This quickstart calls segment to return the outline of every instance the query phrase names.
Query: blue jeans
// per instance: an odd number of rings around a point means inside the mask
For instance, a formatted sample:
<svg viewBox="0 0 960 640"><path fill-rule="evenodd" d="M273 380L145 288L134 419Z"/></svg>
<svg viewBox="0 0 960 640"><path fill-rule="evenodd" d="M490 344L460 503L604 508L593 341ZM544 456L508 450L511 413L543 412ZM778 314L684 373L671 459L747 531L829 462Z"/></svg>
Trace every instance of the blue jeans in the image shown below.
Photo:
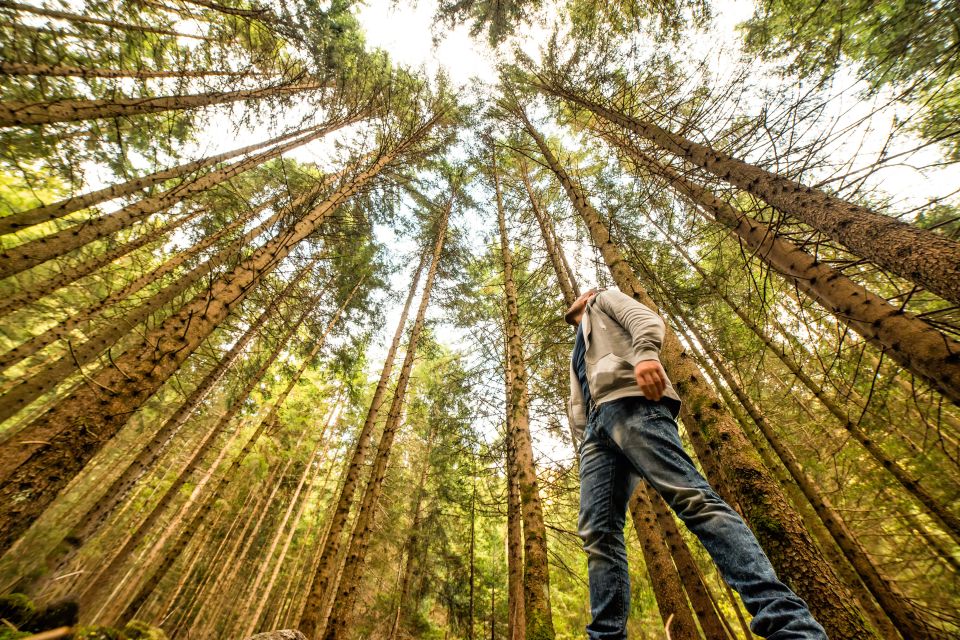
<svg viewBox="0 0 960 640"><path fill-rule="evenodd" d="M706 547L726 582L739 593L748 611L754 616L750 627L758 636L778 640L826 640L825 630L813 618L804 601L777 579L773 568L742 517L720 498L698 471L682 447L675 420L666 405L637 396L604 403L591 414L579 451L581 484L579 530L587 555L592 622L586 627L590 640L626 639L626 623L630 605L630 586L624 537L626 506L642 474Z"/></svg>

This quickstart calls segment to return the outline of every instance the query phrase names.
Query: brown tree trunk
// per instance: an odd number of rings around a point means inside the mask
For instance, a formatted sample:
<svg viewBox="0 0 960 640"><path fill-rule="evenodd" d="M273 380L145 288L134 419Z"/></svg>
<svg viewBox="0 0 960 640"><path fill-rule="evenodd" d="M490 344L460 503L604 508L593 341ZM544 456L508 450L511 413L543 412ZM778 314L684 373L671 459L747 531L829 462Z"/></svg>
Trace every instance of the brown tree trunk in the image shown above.
<svg viewBox="0 0 960 640"><path fill-rule="evenodd" d="M393 151L384 153L371 165L344 183L285 232L259 249L180 310L146 335L143 343L128 350L110 366L88 379L89 384L80 387L30 424L29 428L59 434L33 454L0 488L0 550L5 550L39 515L76 473L126 422L130 414L140 407L246 296L252 286L279 264L299 242L311 235L336 207L359 190L413 140L423 135L437 120L436 115Z"/></svg>
<svg viewBox="0 0 960 640"><path fill-rule="evenodd" d="M122 317L116 319L76 347L68 340L69 352L48 364L31 376L18 382L0 398L0 421L5 420L29 405L73 374L92 362L106 351L112 360L111 347L149 318L153 314L182 294L186 292L217 268L229 262L246 244L271 228L273 223L280 217L281 211L248 233L232 242L216 254L149 298ZM23 445L12 445L5 441L0 447L0 481L7 477L34 449ZM48 431L34 431L29 427L14 434L18 441L45 441L54 434Z"/></svg>
<svg viewBox="0 0 960 640"><path fill-rule="evenodd" d="M107 99L62 99L45 102L33 102L14 100L0 102L0 127L13 127L83 121L83 120L127 117L171 111L177 111L248 100L255 100L294 95L302 92L323 89L323 84L279 85L271 87L224 92L213 92L176 96Z"/></svg>
<svg viewBox="0 0 960 640"><path fill-rule="evenodd" d="M374 522L374 518L388 465L395 435L400 426L407 388L434 282L438 269L450 214L455 199L451 196L436 226L436 239L433 249L432 261L426 279L417 315L408 338L407 348L384 427L373 462L373 466L359 508L342 576L336 587L336 594L326 628L322 631L322 637L326 640L345 638L363 571L367 549Z"/></svg>
<svg viewBox="0 0 960 640"><path fill-rule="evenodd" d="M694 619L679 575L655 517L650 500L652 489L645 480L641 479L641 483L631 497L630 505L635 531L638 537L662 622L669 633L669 637L696 639L701 637Z"/></svg>
<svg viewBox="0 0 960 640"><path fill-rule="evenodd" d="M522 181L529 198L532 210L537 220L548 256L551 262L567 307L573 304L580 294L576 280L570 271L565 259L564 253L560 248L555 235L552 222L548 213L543 210L534 192L529 176L526 163L522 158L518 157Z"/></svg>
<svg viewBox="0 0 960 640"><path fill-rule="evenodd" d="M880 467L890 472L905 490L915 497L945 531L960 544L960 519L926 489L901 465L889 456L861 426L850 419L847 411L825 393L823 386L817 383L791 355L748 316L743 309L722 292L720 287L701 269L694 259L659 226L653 218L648 218L653 225L658 228L671 244L703 278L707 285L717 293L743 322L763 343L803 384L838 421L840 425L859 442ZM960 344L941 334L941 343L947 345L956 344L960 354ZM767 241L774 238L773 230L767 229L763 232ZM794 283L801 289L801 278ZM842 319L845 315L837 313L837 317ZM812 275L812 281L816 283L817 277ZM875 301L873 308L881 303ZM877 297L867 292L867 296ZM888 304L884 299L881 304Z"/></svg>
<svg viewBox="0 0 960 640"><path fill-rule="evenodd" d="M295 131L255 144L246 146L219 154L182 164L81 195L75 196L20 212L0 219L0 234L11 233L36 224L61 218L74 212L89 208L108 201L135 193L172 179L184 177L192 173L238 156L257 151L309 132Z"/></svg>
<svg viewBox="0 0 960 640"><path fill-rule="evenodd" d="M549 81L539 84L544 90L585 108L602 118L649 140L659 147L686 160L761 199L823 233L847 248L854 254L921 286L956 304L960 304L960 244L948 238L881 214L747 163L663 129L652 123L609 108Z"/></svg>
<svg viewBox="0 0 960 640"><path fill-rule="evenodd" d="M782 442L760 410L741 388L737 380L718 357L713 357L714 366L781 461L825 525L840 549L904 638L946 640L946 635L926 622L915 606L900 590L895 584L882 574L828 497L821 492L815 480L807 474L800 462L786 444ZM688 330L699 343L710 351L710 343L677 305L664 301L665 307L685 324Z"/></svg>
<svg viewBox="0 0 960 640"><path fill-rule="evenodd" d="M956 403L960 404L960 343L917 316L905 312L816 258L786 239L778 237L772 228L740 212L705 188L682 176L679 172L640 153L630 146L615 140L616 144L642 166L664 179L710 219L729 228L761 259L792 284L876 347L889 355L901 365L925 379Z"/></svg>
<svg viewBox="0 0 960 640"><path fill-rule="evenodd" d="M518 297L513 270L513 258L507 231L498 171L494 153L492 165L499 225L505 300L506 366L510 371L506 410L510 415L508 436L514 445L517 479L520 495L524 540L524 592L525 636L531 639L553 639L555 635L550 608L549 571L546 532L529 427L529 402L526 365L519 319Z"/></svg>
<svg viewBox="0 0 960 640"><path fill-rule="evenodd" d="M167 29L159 28L147 25L133 24L87 16L14 2L9 0L1 0L0 8L10 9L78 23L99 25L121 30L144 33L151 33L196 39L208 41L213 39L205 36L190 35Z"/></svg>
<svg viewBox="0 0 960 640"><path fill-rule="evenodd" d="M147 286L156 282L231 233L242 227L257 216L267 207L273 204L274 199L251 210L220 230L206 237L198 243L185 251L179 253L152 271L129 283L86 309L68 317L41 334L35 336L0 356L0 372L23 360L35 355L46 346L62 339L68 338L71 332L87 324L107 309Z"/></svg>
<svg viewBox="0 0 960 640"><path fill-rule="evenodd" d="M44 580L45 584L60 580L75 551L84 545L127 497L132 489L146 471L154 466L168 445L219 381L271 318L275 316L279 307L288 297L295 287L310 271L309 266L296 275L209 372L204 377L183 403L163 424L137 456L111 484L96 503L83 513L73 514L73 528L63 537L70 542L66 548L62 545L51 552L46 560L49 565L56 563L56 567ZM41 587L34 591L43 592L47 590Z"/></svg>
<svg viewBox="0 0 960 640"><path fill-rule="evenodd" d="M306 319L312 309L306 308L299 315L298 319L286 330L277 344L273 346L269 357L262 362L255 373L248 378L228 409L207 432L196 446L187 463L179 472L176 480L165 490L148 515L126 539L123 545L112 551L111 560L101 559L102 565L96 574L86 581L88 588L80 595L84 610L92 610L104 602L110 590L117 586L109 577L115 575L122 564L128 561L129 557L164 514L167 508L178 496L180 491L193 476L218 438L241 410L250 393L258 386L266 373L280 355L287 344Z"/></svg>
<svg viewBox="0 0 960 640"><path fill-rule="evenodd" d="M505 435L507 451L506 479L507 483L507 536L508 602L508 640L525 640L525 621L523 579L523 541L522 520L519 491L516 479L514 446L509 442L509 424Z"/></svg>
<svg viewBox="0 0 960 640"><path fill-rule="evenodd" d="M789 503L776 481L765 468L738 425L706 382L702 373L690 359L672 330L667 326L660 359L684 402L680 415L689 432L699 431L710 450L700 449L696 452L702 460L714 456L725 469L725 476L746 518L781 578L805 600L818 620L835 640L872 638L859 611L849 605L849 594L807 533L799 516ZM543 139L521 112L526 127L536 142L548 164L557 176L589 231L620 290L653 310L657 307L613 243L597 212L561 166Z"/></svg>
<svg viewBox="0 0 960 640"><path fill-rule="evenodd" d="M6 250L0 253L3 265L0 269L0 278L8 277L70 252L92 241L105 238L121 230L129 227L148 216L173 206L196 194L206 191L242 173L279 156L288 151L313 141L346 124L342 122L318 129L306 135L213 171L113 212Z"/></svg>
<svg viewBox="0 0 960 640"><path fill-rule="evenodd" d="M234 77L255 77L262 74L240 71L224 71L208 69L164 71L145 69L121 69L95 68L60 65L14 62L0 62L0 75L17 76L103 78L135 78L139 79L168 78Z"/></svg>
<svg viewBox="0 0 960 640"><path fill-rule="evenodd" d="M304 610L297 626L312 640L327 625L327 604L338 569L338 562L344 529L360 479L361 471L368 457L376 421L386 395L396 356L402 338L409 313L422 273L429 255L424 251L413 274L407 297L366 416L344 476L344 480L320 555L318 568L312 579Z"/></svg>

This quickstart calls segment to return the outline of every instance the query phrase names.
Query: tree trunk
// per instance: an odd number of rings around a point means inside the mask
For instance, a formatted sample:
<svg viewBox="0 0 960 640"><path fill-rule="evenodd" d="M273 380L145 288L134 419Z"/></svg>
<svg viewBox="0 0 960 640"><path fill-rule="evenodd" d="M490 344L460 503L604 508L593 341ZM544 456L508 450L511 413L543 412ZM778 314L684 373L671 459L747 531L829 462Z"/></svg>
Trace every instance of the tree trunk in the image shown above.
<svg viewBox="0 0 960 640"><path fill-rule="evenodd" d="M782 442L765 417L719 358L713 357L714 366L768 442L825 525L838 546L904 638L946 640L946 635L928 624L911 601L901 592L897 586L881 573L854 533L847 525L828 497L821 492L815 479L808 475L800 462L786 444ZM682 321L696 340L707 349L711 349L709 341L677 306L664 301L667 309Z"/></svg>
<svg viewBox="0 0 960 640"><path fill-rule="evenodd" d="M580 294L576 280L569 270L564 254L557 241L549 214L543 210L535 194L529 178L526 162L518 156L522 181L529 198L532 210L537 220L548 256L551 262L567 307L573 304Z"/></svg>
<svg viewBox="0 0 960 640"><path fill-rule="evenodd" d="M506 366L510 371L506 411L511 415L508 435L514 445L517 479L520 495L524 540L524 591L525 635L528 640L553 639L555 635L550 608L548 556L546 534L529 427L529 402L526 365L519 319L518 296L513 271L513 259L506 227L499 176L494 155L492 166L500 235L505 297L507 343L505 356Z"/></svg>
<svg viewBox="0 0 960 640"><path fill-rule="evenodd" d="M791 355L745 313L742 308L722 292L720 288L699 266L695 260L651 218L647 218L703 278L707 285L718 294L744 323L763 343L803 384L838 421L841 426L863 447L879 466L889 472L909 494L915 497L944 530L960 544L960 519L928 491L902 466L888 455L869 434L849 418L848 413L834 400L827 396L822 385L818 384ZM941 343L949 345L952 341L947 336L941 336ZM775 237L772 230L766 229L767 239ZM802 279L798 279L795 284L800 288Z"/></svg>
<svg viewBox="0 0 960 640"><path fill-rule="evenodd" d="M62 99L45 102L33 102L14 100L0 102L0 127L16 127L124 117L200 108L206 106L292 95L303 92L324 89L324 84L309 84L284 85L226 92L210 92L190 95L108 99Z"/></svg>
<svg viewBox="0 0 960 640"><path fill-rule="evenodd" d="M165 71L145 69L123 69L93 68L63 65L14 62L0 62L0 75L17 76L62 77L97 78L134 78L138 79L171 78L234 77L255 77L263 74L240 71L223 71L210 69Z"/></svg>
<svg viewBox="0 0 960 640"><path fill-rule="evenodd" d="M295 131L255 144L246 146L219 154L182 164L81 195L72 197L0 218L0 234L11 233L33 225L61 218L74 212L89 208L108 201L139 192L171 179L184 177L194 172L217 164L235 157L251 153L309 132Z"/></svg>
<svg viewBox="0 0 960 640"><path fill-rule="evenodd" d="M325 640L345 638L365 562L366 553L374 522L374 518L390 456L394 437L400 425L407 387L430 299L431 292L439 265L450 213L455 197L451 196L438 222L431 264L426 279L416 319L409 335L407 348L384 427L373 462L373 466L359 508L342 577L336 587L336 594L327 625L322 634Z"/></svg>
<svg viewBox="0 0 960 640"><path fill-rule="evenodd" d="M62 339L68 338L71 332L89 323L103 311L124 300L150 284L155 283L174 270L252 220L276 200L273 199L240 216L234 221L220 230L206 237L197 244L178 254L152 271L130 282L119 290L110 294L90 307L70 316L41 334L35 336L0 356L0 372L23 360L35 355L46 346Z"/></svg>
<svg viewBox="0 0 960 640"><path fill-rule="evenodd" d="M209 41L213 39L206 36L190 35L167 29L138 24L133 24L87 16L14 2L9 0L1 0L0 7L73 22L98 25L120 30L143 33L151 33Z"/></svg>
<svg viewBox="0 0 960 640"><path fill-rule="evenodd" d="M29 425L30 430L53 432L59 434L34 453L0 488L0 551L5 550L30 525L91 457L125 424L130 414L135 411L178 369L180 365L245 298L251 287L278 265L299 242L311 235L336 207L355 193L375 176L414 138L422 135L437 121L435 116L392 152L383 153L376 162L346 182L299 220L286 232L272 240L215 282L158 327L147 334L143 343L130 349L114 361L113 366L104 369Z"/></svg>
<svg viewBox="0 0 960 640"><path fill-rule="evenodd" d="M301 137L220 168L113 212L6 250L0 253L4 266L0 268L0 278L8 277L70 252L92 241L105 238L142 220L148 216L173 206L196 194L206 191L240 174L279 156L288 151L313 141L341 127L346 123L339 123L319 129Z"/></svg>
<svg viewBox="0 0 960 640"><path fill-rule="evenodd" d="M73 526L63 538L70 543L65 549L63 544L51 552L46 559L48 565L57 564L44 580L45 584L60 580L75 551L84 545L127 497L132 489L149 468L153 468L168 445L192 416L195 411L255 337L259 336L262 329L270 319L276 315L280 305L286 300L295 287L311 271L307 266L296 275L198 384L180 407L167 419L139 454L111 484L95 504L83 513L73 514ZM43 592L47 589L40 587L35 592Z"/></svg>
<svg viewBox="0 0 960 640"><path fill-rule="evenodd" d="M424 251L413 274L407 297L366 416L344 476L344 480L320 555L319 565L312 579L307 600L298 627L312 640L325 628L327 620L327 604L337 572L343 532L360 479L361 470L369 456L369 451L375 425L387 391L397 351L401 342L411 305L429 254Z"/></svg>
<svg viewBox="0 0 960 640"><path fill-rule="evenodd" d="M702 373L691 360L670 327L666 328L661 360L683 401L681 416L689 432L699 431L710 450L700 449L697 456L703 459L715 456L724 469L730 487L759 541L783 580L805 600L818 620L834 640L873 638L858 611L849 604L849 594L806 532L800 517L789 503L776 481L765 468L738 425L706 382ZM560 181L586 226L620 290L652 309L657 308L610 238L597 212L559 164L544 140L521 112L526 127L536 142L548 164Z"/></svg>
<svg viewBox="0 0 960 640"><path fill-rule="evenodd" d="M960 244L946 237L881 214L747 163L663 129L652 123L614 110L547 81L539 85L542 89L585 108L600 117L645 138L664 150L680 157L763 200L835 240L856 255L866 259L899 276L922 286L951 302L960 305Z"/></svg>
<svg viewBox="0 0 960 640"><path fill-rule="evenodd" d="M106 352L112 361L111 348L126 335L135 330L156 312L189 290L220 266L226 264L248 243L270 229L273 223L281 217L282 210L268 220L231 243L216 254L135 307L125 315L115 319L78 346L68 341L69 352L47 364L33 375L17 383L0 398L0 421L7 419L23 409ZM6 478L34 449L30 447L10 445L5 438L0 448L0 479ZM48 431L34 431L29 427L14 434L18 440L45 441L55 434Z"/></svg>
<svg viewBox="0 0 960 640"><path fill-rule="evenodd" d="M639 539L650 581L664 627L669 630L669 636L694 640L701 637L691 611L681 580L654 514L650 498L652 489L644 478L630 499L630 507L636 533Z"/></svg>
<svg viewBox="0 0 960 640"><path fill-rule="evenodd" d="M792 284L876 347L889 355L901 365L925 379L956 403L960 405L960 343L917 316L905 312L816 258L786 239L778 237L772 228L738 211L705 188L684 177L674 169L645 156L623 142L614 142L636 162L665 180L692 203L706 217L729 228L761 259Z"/></svg>

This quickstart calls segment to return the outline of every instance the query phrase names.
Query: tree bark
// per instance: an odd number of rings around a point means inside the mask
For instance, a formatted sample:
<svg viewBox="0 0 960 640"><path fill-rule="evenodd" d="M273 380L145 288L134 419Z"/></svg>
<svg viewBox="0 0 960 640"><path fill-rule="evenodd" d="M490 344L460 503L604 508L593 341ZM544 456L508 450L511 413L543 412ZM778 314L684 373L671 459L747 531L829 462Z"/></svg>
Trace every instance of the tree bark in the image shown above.
<svg viewBox="0 0 960 640"><path fill-rule="evenodd" d="M785 443L781 441L772 426L719 358L713 357L714 366L770 445L825 525L836 543L903 637L913 639L946 640L946 634L930 625L922 616L914 604L900 590L897 586L881 573L855 534L847 525L828 497L820 491L816 481L804 470L802 465ZM677 305L664 301L667 309L684 323L691 334L704 348L711 349L710 343Z"/></svg>
<svg viewBox="0 0 960 640"><path fill-rule="evenodd" d="M417 315L408 338L407 348L384 427L373 462L373 466L359 508L342 576L336 587L336 594L329 619L321 637L325 640L333 640L346 637L364 565L375 514L391 453L393 441L401 421L407 387L415 358L419 339L423 329L431 292L438 269L447 228L448 219L453 206L454 196L451 197L441 214L436 229L436 240Z"/></svg>
<svg viewBox="0 0 960 640"><path fill-rule="evenodd" d="M279 264L297 244L312 234L334 209L370 181L408 145L421 136L438 120L434 116L391 152L385 152L371 165L344 183L285 232L259 249L156 328L148 333L143 343L130 349L114 361L113 366L104 369L29 425L32 430L49 431L59 434L38 450L0 486L0 550L5 550L39 515L76 473L126 422L129 415L141 406L247 295L252 286Z"/></svg>
<svg viewBox="0 0 960 640"><path fill-rule="evenodd" d="M955 403L960 404L960 343L917 316L905 312L816 258L786 239L778 237L772 228L735 209L705 188L682 176L679 172L640 153L628 145L615 141L629 157L666 181L685 197L707 218L732 230L752 252L788 281L869 342L906 368L929 382Z"/></svg>
<svg viewBox="0 0 960 640"><path fill-rule="evenodd" d="M235 157L263 149L309 132L295 131L255 144L246 146L205 158L185 163L84 194L72 197L0 218L0 234L11 233L30 226L61 218L74 212L89 208L108 201L135 193L172 179L186 176L194 172L217 164Z"/></svg>
<svg viewBox="0 0 960 640"><path fill-rule="evenodd" d="M297 84L224 92L210 92L190 95L107 99L62 99L44 102L34 102L14 100L0 101L0 127L16 127L134 116L173 111L178 111L248 100L259 100L269 98L294 95L302 92L323 89L323 84Z"/></svg>
<svg viewBox="0 0 960 640"><path fill-rule="evenodd" d="M399 346L402 339L409 312L424 268L429 255L424 251L413 274L407 297L364 422L358 435L351 459L346 468L344 480L320 555L319 565L312 579L304 610L297 626L312 640L325 628L328 616L327 604L338 570L337 561L339 557L344 529L360 479L361 470L368 457L376 421L384 401Z"/></svg>
<svg viewBox="0 0 960 640"><path fill-rule="evenodd" d="M46 558L47 565L57 565L44 580L45 585L60 579L75 551L84 545L127 497L134 486L147 471L155 465L166 448L204 400L245 350L247 346L261 331L268 321L276 315L281 304L286 300L295 287L311 271L308 266L295 276L206 375L190 394L185 401L163 424L137 456L110 485L97 502L83 513L73 514L73 527L63 538L70 542L68 547L61 546L53 550ZM47 591L42 587L33 590L37 592Z"/></svg>
<svg viewBox="0 0 960 640"><path fill-rule="evenodd" d="M311 142L344 125L343 122L318 129L298 138L223 167L127 206L119 210L17 246L0 253L3 265L0 269L0 278L9 277L72 251L92 241L105 238L142 220L148 216L173 206L197 194L208 190L242 173L277 157L290 150Z"/></svg>
<svg viewBox="0 0 960 640"><path fill-rule="evenodd" d="M666 326L661 362L684 401L680 414L689 432L699 431L710 450L700 449L697 453L701 459L715 456L724 469L732 491L759 541L783 580L805 600L818 620L835 640L873 638L858 611L849 604L849 594L806 532L800 517L789 503L776 481L764 467L742 431L706 382L702 373L690 359L672 330ZM597 212L561 166L541 135L533 127L522 112L518 112L547 162L560 181L586 226L620 290L653 310L657 307L613 243Z"/></svg>
<svg viewBox="0 0 960 640"><path fill-rule="evenodd" d="M696 639L701 637L691 611L681 580L654 514L650 493L651 489L644 478L630 499L630 509L633 519L635 531L638 537L662 622L669 631L669 637Z"/></svg>
<svg viewBox="0 0 960 640"><path fill-rule="evenodd" d="M581 106L602 118L647 139L659 147L682 158L765 201L833 239L858 256L864 258L901 277L924 287L948 301L960 305L960 244L946 237L881 214L747 163L663 129L653 123L622 113L541 78L539 88Z"/></svg>
<svg viewBox="0 0 960 640"><path fill-rule="evenodd" d="M510 371L506 410L510 415L508 436L514 444L516 468L523 523L524 545L524 592L525 636L528 640L553 639L555 635L550 608L549 571L546 532L529 427L529 402L526 365L519 319L518 296L513 270L513 259L507 229L495 153L492 161L503 269L505 304L506 366Z"/></svg>

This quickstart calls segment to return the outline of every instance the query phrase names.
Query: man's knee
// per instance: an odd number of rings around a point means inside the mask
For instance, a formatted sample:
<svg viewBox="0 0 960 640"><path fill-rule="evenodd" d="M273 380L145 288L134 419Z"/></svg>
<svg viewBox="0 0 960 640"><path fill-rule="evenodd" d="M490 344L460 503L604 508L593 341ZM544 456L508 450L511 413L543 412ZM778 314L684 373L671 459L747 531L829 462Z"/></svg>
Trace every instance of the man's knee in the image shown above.
<svg viewBox="0 0 960 640"><path fill-rule="evenodd" d="M610 530L605 528L594 528L581 526L577 533L583 543L583 548L589 556L618 557L625 554L625 542L623 531Z"/></svg>
<svg viewBox="0 0 960 640"><path fill-rule="evenodd" d="M683 521L709 522L715 519L732 516L738 517L729 505L717 494L710 488L682 488L664 496L670 506Z"/></svg>

